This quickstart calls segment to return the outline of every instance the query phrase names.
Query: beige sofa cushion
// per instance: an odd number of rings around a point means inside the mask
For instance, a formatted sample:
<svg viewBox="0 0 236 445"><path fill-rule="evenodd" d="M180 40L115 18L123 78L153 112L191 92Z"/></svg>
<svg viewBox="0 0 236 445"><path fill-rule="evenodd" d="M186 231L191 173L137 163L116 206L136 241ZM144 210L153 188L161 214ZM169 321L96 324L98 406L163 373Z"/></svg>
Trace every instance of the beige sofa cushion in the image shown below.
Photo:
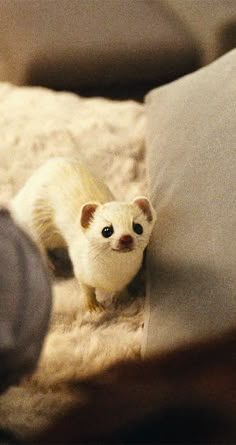
<svg viewBox="0 0 236 445"><path fill-rule="evenodd" d="M228 51L236 47L236 0L176 0L165 0L166 5L182 20L184 24L194 37L200 52L201 64L207 64Z"/></svg>
<svg viewBox="0 0 236 445"><path fill-rule="evenodd" d="M147 97L146 105L148 120L147 132L149 181L152 198L157 211L157 221L148 256L148 266L150 275L146 313L146 333L144 350L148 353L165 348L172 348L178 344L220 332L236 324L236 137L236 49L210 65L169 85L152 91Z"/></svg>
<svg viewBox="0 0 236 445"><path fill-rule="evenodd" d="M186 30L180 19L160 2L128 0L97 0L93 1L81 0L39 0L31 2L27 0L4 0L0 5L0 71L0 80L5 80L20 84L34 84L93 93L94 89L104 94L108 88L121 89L127 87L130 96L133 88L141 88L143 84L153 82L152 85L171 79L190 71L196 64L196 55L193 38Z"/></svg>

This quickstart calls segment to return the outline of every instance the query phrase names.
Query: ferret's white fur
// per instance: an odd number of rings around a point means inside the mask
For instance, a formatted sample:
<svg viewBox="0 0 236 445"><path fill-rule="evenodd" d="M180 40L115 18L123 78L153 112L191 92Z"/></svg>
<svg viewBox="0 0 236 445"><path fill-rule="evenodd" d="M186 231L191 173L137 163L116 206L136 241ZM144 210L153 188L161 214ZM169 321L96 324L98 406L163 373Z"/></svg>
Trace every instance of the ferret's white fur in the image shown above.
<svg viewBox="0 0 236 445"><path fill-rule="evenodd" d="M80 160L72 158L52 158L40 167L29 179L12 201L10 207L15 220L29 232L39 246L45 256L46 250L61 247L68 247L70 257L74 268L74 272L80 284L82 292L90 309L95 310L101 307L96 299L95 290L100 289L107 292L116 293L125 288L137 273L142 263L143 252L149 241L155 219L155 213L150 203L143 197L138 197L132 203L116 202L108 187L89 170ZM81 226L81 210L86 203L96 203L97 207L92 219L86 227ZM131 235L134 240L134 248L128 252L117 250L121 235ZM148 203L152 217L149 221L146 214L138 204L140 200L145 199ZM102 228L112 225L114 229L113 236L107 238L102 237ZM133 222L141 224L143 228L143 234L137 235L133 229Z"/></svg>

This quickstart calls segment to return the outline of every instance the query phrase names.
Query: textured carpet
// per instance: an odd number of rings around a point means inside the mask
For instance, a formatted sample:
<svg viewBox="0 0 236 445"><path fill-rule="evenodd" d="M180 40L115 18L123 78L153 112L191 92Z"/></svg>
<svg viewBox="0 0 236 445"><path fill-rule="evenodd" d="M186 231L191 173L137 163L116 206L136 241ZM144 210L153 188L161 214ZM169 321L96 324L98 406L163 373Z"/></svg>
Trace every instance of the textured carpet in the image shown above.
<svg viewBox="0 0 236 445"><path fill-rule="evenodd" d="M16 87L3 82L0 86L0 204L7 204L29 176L44 160L54 156L80 156L96 171L103 175L104 179L117 199L128 200L146 192L145 173L145 146L144 142L145 120L143 105L131 101L118 102L97 98L91 99L81 98L71 93L57 93L46 89ZM141 288L127 299L119 303L106 301L106 311L101 314L92 314L84 312L74 279L62 280L54 282L54 301L51 325L36 373L24 381L21 386L12 388L0 398L0 427L9 428L23 437L30 436L43 427L59 412L63 411L73 401L73 394L66 389L66 383L76 378L88 376L123 358L140 356L143 325L144 292ZM81 403L83 403L83 395L81 391Z"/></svg>

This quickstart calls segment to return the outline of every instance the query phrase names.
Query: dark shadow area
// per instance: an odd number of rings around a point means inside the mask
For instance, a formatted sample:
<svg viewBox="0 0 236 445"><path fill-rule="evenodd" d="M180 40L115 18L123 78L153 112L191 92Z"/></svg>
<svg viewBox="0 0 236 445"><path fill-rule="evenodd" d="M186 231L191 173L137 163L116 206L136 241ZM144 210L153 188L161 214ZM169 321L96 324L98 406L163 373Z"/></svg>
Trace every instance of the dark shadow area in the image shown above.
<svg viewBox="0 0 236 445"><path fill-rule="evenodd" d="M74 275L73 266L69 256L68 251L66 248L55 248L57 249L49 250L47 252L50 261L53 265L54 269L53 273L54 277L56 280L63 279L68 279L73 277Z"/></svg>

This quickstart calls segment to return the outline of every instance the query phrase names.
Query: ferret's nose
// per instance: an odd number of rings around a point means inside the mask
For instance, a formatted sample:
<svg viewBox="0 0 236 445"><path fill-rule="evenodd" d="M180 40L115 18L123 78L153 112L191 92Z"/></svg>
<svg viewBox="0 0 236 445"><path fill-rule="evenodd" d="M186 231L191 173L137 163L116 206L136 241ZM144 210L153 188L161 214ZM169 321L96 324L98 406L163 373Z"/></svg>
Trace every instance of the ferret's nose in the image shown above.
<svg viewBox="0 0 236 445"><path fill-rule="evenodd" d="M133 243L133 239L131 235L122 235L119 240L119 243L121 247L131 247Z"/></svg>

